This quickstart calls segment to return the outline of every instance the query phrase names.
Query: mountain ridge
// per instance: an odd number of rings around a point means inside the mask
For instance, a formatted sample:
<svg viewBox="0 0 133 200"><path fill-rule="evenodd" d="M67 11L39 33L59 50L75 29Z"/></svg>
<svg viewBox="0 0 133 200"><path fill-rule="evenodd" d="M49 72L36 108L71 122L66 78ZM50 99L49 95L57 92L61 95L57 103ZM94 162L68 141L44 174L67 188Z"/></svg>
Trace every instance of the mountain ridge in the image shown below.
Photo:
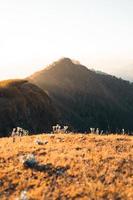
<svg viewBox="0 0 133 200"><path fill-rule="evenodd" d="M49 96L40 88L34 84L30 83L26 80L20 79L15 80L11 79L13 80L8 80L0 82L0 136L9 136L11 133L13 128L17 127L18 126L23 128L29 130L30 133L38 133L46 131L51 131L52 124L57 122L56 115L56 111Z"/></svg>
<svg viewBox="0 0 133 200"><path fill-rule="evenodd" d="M131 117L133 117L132 110L133 112L133 84L128 81L123 80L110 75L104 74L100 74L90 70L85 66L78 63L74 63L71 59L67 58L63 58L53 63L39 72L29 77L28 80L32 82L40 87L49 94L55 105L60 113L60 122L67 124L75 130L80 131L87 131L89 127L98 127L101 129L113 131L117 129L125 128L133 131L133 126L131 123Z"/></svg>

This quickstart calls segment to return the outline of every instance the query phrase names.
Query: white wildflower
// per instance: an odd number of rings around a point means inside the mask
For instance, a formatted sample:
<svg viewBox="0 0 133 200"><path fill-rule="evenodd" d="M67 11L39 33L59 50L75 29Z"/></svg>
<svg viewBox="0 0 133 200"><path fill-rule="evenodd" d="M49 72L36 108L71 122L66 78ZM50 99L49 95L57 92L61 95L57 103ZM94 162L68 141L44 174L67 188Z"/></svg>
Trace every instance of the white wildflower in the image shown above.
<svg viewBox="0 0 133 200"><path fill-rule="evenodd" d="M20 195L20 196L19 200L28 200L27 191L25 190L23 190Z"/></svg>

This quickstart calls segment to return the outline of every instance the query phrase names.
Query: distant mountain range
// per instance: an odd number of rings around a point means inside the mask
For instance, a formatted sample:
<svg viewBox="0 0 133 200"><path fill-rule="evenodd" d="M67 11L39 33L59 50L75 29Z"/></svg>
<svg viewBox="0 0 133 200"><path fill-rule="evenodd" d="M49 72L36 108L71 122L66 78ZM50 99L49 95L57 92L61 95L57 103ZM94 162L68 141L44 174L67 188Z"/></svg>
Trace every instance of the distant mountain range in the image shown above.
<svg viewBox="0 0 133 200"><path fill-rule="evenodd" d="M104 73L101 73L90 70L86 67L78 63L73 62L70 58L62 58L40 71L28 77L28 80L42 89L48 94L55 106L59 113L59 122L62 124L68 124L71 129L77 131L87 131L91 127L98 127L103 130L107 130L114 131L124 128L129 131L133 130L133 125L132 121L133 117L133 84L129 82Z"/></svg>
<svg viewBox="0 0 133 200"><path fill-rule="evenodd" d="M115 77L102 72L91 70L77 62L74 61L68 58L62 58L42 70L35 73L26 79L22 80L8 80L0 82L0 137L7 136L11 134L12 129L18 126L28 130L32 133L37 133L48 132L52 130L52 126L58 123L62 125L68 125L70 130L83 132L88 131L90 127L95 128L99 128L104 131L108 130L111 132L118 131L123 128L129 131L133 131L133 83Z"/></svg>

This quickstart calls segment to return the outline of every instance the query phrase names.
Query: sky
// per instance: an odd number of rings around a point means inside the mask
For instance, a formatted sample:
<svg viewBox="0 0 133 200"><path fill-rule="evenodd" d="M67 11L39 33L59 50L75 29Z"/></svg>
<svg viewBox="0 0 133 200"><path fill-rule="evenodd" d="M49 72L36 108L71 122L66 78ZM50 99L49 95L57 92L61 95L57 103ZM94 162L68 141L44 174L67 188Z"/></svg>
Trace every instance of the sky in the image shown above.
<svg viewBox="0 0 133 200"><path fill-rule="evenodd" d="M0 80L12 78L22 78L28 76L34 72L43 68L52 62L61 58L62 57L68 57L79 61L90 68L92 68L106 72L127 79L133 80L133 0L0 0Z"/></svg>

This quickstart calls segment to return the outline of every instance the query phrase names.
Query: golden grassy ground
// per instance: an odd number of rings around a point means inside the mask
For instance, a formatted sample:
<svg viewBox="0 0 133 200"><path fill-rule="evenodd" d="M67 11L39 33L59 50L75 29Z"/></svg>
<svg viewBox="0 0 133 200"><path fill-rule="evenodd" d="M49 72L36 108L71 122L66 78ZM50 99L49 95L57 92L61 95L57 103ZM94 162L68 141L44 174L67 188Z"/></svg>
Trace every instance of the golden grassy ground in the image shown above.
<svg viewBox="0 0 133 200"><path fill-rule="evenodd" d="M64 200L71 199L75 200L79 199L88 200L102 200L100 199L109 200L133 200L133 137L129 136L122 136L114 135L106 136L84 135L80 134L74 135L75 134L66 135L68 134L47 135L44 134L36 136L24 136L20 142L18 137L15 143L12 142L12 138L4 138L0 139L0 199L15 200L20 196L21 191L26 190L29 200ZM31 169L29 168L24 168L20 160L20 156L33 152L40 167ZM44 145L39 145L34 142L36 137L38 137L44 141L48 141L48 143Z"/></svg>

